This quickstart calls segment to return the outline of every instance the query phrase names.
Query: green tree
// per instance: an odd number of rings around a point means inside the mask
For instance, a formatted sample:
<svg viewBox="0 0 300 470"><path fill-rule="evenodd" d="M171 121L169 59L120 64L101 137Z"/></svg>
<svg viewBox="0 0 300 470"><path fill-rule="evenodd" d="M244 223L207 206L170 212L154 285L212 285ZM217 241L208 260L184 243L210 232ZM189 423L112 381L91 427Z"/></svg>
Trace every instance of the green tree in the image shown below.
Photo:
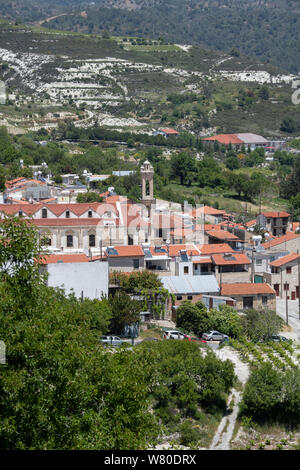
<svg viewBox="0 0 300 470"><path fill-rule="evenodd" d="M140 322L140 313L142 310L140 302L136 300L132 300L130 296L126 292L122 291L118 291L115 295L109 297L110 304L112 312L112 316L110 326L110 332L117 334L121 334L123 331L125 326L134 324Z"/></svg>
<svg viewBox="0 0 300 470"><path fill-rule="evenodd" d="M86 193L79 193L76 199L77 203L86 203L101 202L103 201L103 197L100 196L99 193L93 192L94 191L90 191Z"/></svg>
<svg viewBox="0 0 300 470"><path fill-rule="evenodd" d="M202 302L198 302L195 304L188 300L184 300L178 308L176 314L176 326L188 332L192 332L199 335L206 331L209 327L209 314L205 306Z"/></svg>
<svg viewBox="0 0 300 470"><path fill-rule="evenodd" d="M295 221L299 221L300 215L300 191L296 196L292 196L289 201L288 204L288 209L291 214L292 214L294 222Z"/></svg>
<svg viewBox="0 0 300 470"><path fill-rule="evenodd" d="M195 171L195 159L190 153L186 152L180 152L178 153L174 153L171 158L171 168L172 176L175 178L179 177L181 186L185 183L187 177L191 172Z"/></svg>
<svg viewBox="0 0 300 470"><path fill-rule="evenodd" d="M149 410L149 389L155 385L155 356L149 351L121 349L116 355L105 351L99 341L99 336L107 331L111 313L109 301L81 301L72 296L66 296L63 290L46 287L39 268L40 249L39 238L34 227L25 220L12 218L1 221L0 284L0 337L6 344L6 365L0 368L0 440L2 450L25 449L143 449L160 432L157 420Z"/></svg>
<svg viewBox="0 0 300 470"><path fill-rule="evenodd" d="M273 334L278 334L282 326L283 321L275 312L268 310L258 311L254 309L247 309L245 312L245 316L243 316L244 330L246 334L251 340L256 341L262 340L270 338Z"/></svg>

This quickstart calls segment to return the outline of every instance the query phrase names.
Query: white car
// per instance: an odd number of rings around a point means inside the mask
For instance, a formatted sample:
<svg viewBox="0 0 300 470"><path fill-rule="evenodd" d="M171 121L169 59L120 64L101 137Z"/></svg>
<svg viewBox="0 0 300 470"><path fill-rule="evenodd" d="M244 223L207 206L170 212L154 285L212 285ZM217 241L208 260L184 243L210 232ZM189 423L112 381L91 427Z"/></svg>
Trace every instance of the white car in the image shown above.
<svg viewBox="0 0 300 470"><path fill-rule="evenodd" d="M118 336L102 336L100 340L101 341L103 345L114 346L120 346L124 343L123 342Z"/></svg>
<svg viewBox="0 0 300 470"><path fill-rule="evenodd" d="M164 333L164 339L176 339L183 340L185 337L186 336L182 333L176 330L166 330Z"/></svg>

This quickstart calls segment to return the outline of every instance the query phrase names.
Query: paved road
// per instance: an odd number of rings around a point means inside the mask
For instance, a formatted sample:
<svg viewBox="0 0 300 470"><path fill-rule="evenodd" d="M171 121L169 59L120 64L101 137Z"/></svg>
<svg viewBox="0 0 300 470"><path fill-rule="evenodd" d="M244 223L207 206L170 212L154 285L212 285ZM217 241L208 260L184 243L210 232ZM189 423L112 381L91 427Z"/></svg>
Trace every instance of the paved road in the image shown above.
<svg viewBox="0 0 300 470"><path fill-rule="evenodd" d="M289 334L288 332L284 332L283 335L296 339L300 341L300 328L299 309L299 305L298 300L294 301L289 300L288 303L288 325L292 328L292 332ZM278 315L286 322L286 299L276 299L276 310Z"/></svg>

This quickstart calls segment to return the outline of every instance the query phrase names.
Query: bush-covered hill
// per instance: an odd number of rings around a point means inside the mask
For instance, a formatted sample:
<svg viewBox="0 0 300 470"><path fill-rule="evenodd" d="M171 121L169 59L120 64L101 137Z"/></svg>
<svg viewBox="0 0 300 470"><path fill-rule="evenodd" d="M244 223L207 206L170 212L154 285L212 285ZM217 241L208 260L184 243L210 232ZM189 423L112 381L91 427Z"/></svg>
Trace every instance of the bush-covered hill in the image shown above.
<svg viewBox="0 0 300 470"><path fill-rule="evenodd" d="M280 66L293 73L298 73L300 66L299 38L300 24L300 9L299 2L294 0L212 0L141 0L96 0L92 3L79 0L55 0L50 3L43 0L19 0L8 2L1 0L0 5L0 15L5 18L20 19L24 21L41 21L66 12L66 15L57 17L48 23L51 27L75 31L98 33L107 30L114 35L128 35L153 38L164 37L167 41L200 45L220 50L227 51L234 47L244 54L253 56L263 61Z"/></svg>

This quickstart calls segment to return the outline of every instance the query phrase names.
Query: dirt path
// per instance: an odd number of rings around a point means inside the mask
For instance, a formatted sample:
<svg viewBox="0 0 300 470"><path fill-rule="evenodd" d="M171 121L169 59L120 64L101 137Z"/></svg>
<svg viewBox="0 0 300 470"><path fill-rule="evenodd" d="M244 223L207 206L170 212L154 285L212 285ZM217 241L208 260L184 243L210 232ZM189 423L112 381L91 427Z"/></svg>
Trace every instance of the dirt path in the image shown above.
<svg viewBox="0 0 300 470"><path fill-rule="evenodd" d="M210 446L210 450L230 450L230 444L233 434L239 409L239 404L242 398L242 393L234 389L233 389L228 399L227 408L231 407L232 401L233 403L232 411L227 413L222 419ZM240 382L244 385L247 381L249 374L249 369L248 365L243 363L239 358L238 353L230 348L226 347L215 351L216 355L222 360L230 359L234 364L235 368L235 372Z"/></svg>

